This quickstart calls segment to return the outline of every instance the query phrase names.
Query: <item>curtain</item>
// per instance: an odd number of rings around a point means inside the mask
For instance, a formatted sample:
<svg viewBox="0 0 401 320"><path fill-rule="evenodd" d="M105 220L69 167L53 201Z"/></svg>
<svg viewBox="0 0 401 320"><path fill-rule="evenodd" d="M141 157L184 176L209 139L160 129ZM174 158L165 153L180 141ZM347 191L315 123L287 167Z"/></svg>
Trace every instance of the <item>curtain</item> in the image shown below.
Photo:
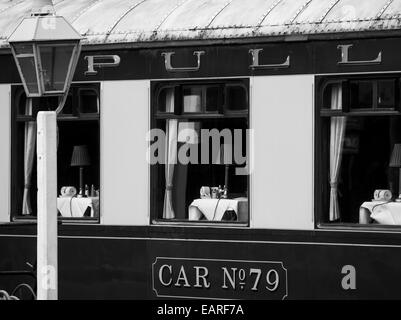
<svg viewBox="0 0 401 320"><path fill-rule="evenodd" d="M334 221L340 219L340 213L338 201L338 181L341 164L344 136L345 132L346 118L342 116L331 117L330 138L330 200L329 217L330 221ZM342 110L342 89L341 84L332 85L331 100L331 110Z"/></svg>
<svg viewBox="0 0 401 320"><path fill-rule="evenodd" d="M173 180L174 190L172 196L172 201L174 204L174 211L175 215L174 218L179 219L186 219L187 214L186 207L186 198L187 184L188 170L189 164L183 164L178 161L174 168L174 176ZM185 144L178 142L177 147L178 149Z"/></svg>
<svg viewBox="0 0 401 320"><path fill-rule="evenodd" d="M173 189L174 167L177 162L177 141L178 121L175 119L166 120L166 133L165 162L165 179L166 183L163 212L163 219L171 219L175 218L175 215L173 207L173 199L172 195ZM173 89L168 91L167 95L166 104L167 102L166 111L169 112L174 112L174 93Z"/></svg>
<svg viewBox="0 0 401 320"><path fill-rule="evenodd" d="M30 195L30 191L32 176L32 172L35 153L36 137L36 121L30 121L25 123L24 134L24 187L23 198L22 215L28 215L32 214L32 211ZM32 114L32 99L27 98L26 103L25 114Z"/></svg>

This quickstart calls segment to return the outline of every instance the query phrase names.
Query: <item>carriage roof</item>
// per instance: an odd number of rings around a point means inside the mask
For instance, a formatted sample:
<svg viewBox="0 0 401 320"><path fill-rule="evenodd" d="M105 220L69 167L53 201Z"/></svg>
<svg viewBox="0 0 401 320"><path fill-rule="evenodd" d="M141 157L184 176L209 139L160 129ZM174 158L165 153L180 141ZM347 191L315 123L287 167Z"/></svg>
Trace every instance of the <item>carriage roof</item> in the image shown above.
<svg viewBox="0 0 401 320"><path fill-rule="evenodd" d="M56 13L65 17L84 38L83 44L88 45L155 42L161 41L242 39L247 38L285 37L340 33L355 33L388 30L396 31L401 29L401 0L245 0L54 0ZM0 47L7 47L7 38L20 19L30 13L33 0L0 0Z"/></svg>

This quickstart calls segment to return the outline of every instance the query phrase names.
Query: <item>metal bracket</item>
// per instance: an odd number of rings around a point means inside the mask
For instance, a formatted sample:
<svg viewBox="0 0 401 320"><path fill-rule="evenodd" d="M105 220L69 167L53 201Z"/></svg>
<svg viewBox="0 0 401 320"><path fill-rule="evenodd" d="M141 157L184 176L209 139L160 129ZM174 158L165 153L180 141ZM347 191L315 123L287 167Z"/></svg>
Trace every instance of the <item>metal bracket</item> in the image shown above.
<svg viewBox="0 0 401 320"><path fill-rule="evenodd" d="M252 63L249 67L254 70L257 69L274 69L289 68L290 64L290 56L287 56L286 61L280 64L268 64L260 65L259 62L259 53L264 50L262 49L250 49L249 52L252 56Z"/></svg>
<svg viewBox="0 0 401 320"><path fill-rule="evenodd" d="M338 45L337 48L341 50L341 60L336 64L341 65L374 65L381 64L382 60L382 51L379 52L376 58L372 60L362 61L350 61L349 58L349 49L354 45L352 44L349 44L345 45Z"/></svg>
<svg viewBox="0 0 401 320"><path fill-rule="evenodd" d="M95 67L99 68L108 67L116 67L120 64L121 58L117 55L97 55L93 56L85 56L84 59L88 61L88 69L89 70L85 71L85 75L95 75L99 72L95 70ZM112 61L107 62L105 61L110 60Z"/></svg>
<svg viewBox="0 0 401 320"><path fill-rule="evenodd" d="M197 66L195 67L173 67L171 63L171 57L176 53L174 52L164 52L160 54L164 57L166 71L171 72L192 72L197 71L200 69L201 63L200 56L205 54L205 51L195 51L194 50L193 55L197 56Z"/></svg>

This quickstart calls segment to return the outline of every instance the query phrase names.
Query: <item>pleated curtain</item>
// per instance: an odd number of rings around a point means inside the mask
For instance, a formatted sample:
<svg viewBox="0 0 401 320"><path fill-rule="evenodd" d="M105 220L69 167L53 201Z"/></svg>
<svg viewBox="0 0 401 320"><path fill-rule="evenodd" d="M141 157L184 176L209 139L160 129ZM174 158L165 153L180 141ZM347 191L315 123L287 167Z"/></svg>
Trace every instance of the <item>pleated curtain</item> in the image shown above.
<svg viewBox="0 0 401 320"><path fill-rule="evenodd" d="M175 214L173 206L173 199L172 195L173 189L174 169L177 162L177 141L178 121L175 119L167 119L166 122L166 133L165 162L165 176L166 184L164 201L163 214L163 219L171 219L175 218ZM174 112L174 92L172 88L167 94L166 101L167 104L166 109L167 112Z"/></svg>
<svg viewBox="0 0 401 320"><path fill-rule="evenodd" d="M22 215L32 215L31 198L31 188L32 174L34 159L36 152L36 121L29 121L25 123L24 134L24 187L22 207ZM32 114L32 99L27 98L26 103L25 114L29 115Z"/></svg>
<svg viewBox="0 0 401 320"><path fill-rule="evenodd" d="M329 218L331 222L340 219L340 212L338 200L338 182L341 165L343 146L346 122L346 118L342 116L331 117L330 138L330 197ZM342 110L342 89L341 84L332 85L331 100L331 110Z"/></svg>

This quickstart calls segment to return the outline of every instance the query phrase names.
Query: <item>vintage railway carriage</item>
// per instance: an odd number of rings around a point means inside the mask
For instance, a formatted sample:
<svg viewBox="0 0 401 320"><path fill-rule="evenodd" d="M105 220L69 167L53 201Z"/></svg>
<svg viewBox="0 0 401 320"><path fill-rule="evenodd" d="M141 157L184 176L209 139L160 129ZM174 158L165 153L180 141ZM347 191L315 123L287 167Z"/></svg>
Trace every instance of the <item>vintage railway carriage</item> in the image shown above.
<svg viewBox="0 0 401 320"><path fill-rule="evenodd" d="M401 144L401 73L401 0L227 0L55 0L56 13L63 16L84 36L81 55L64 109L58 116L58 187L78 186L80 166L89 197L75 197L73 188L64 188L57 201L59 223L59 297L64 298L164 298L168 297L258 299L401 298L401 203L396 201L400 190ZM27 99L6 39L20 18L29 13L32 1L0 0L0 271L27 270L26 262L34 263L36 258L36 113L41 110L53 110L58 104L57 98ZM0 275L0 287L10 290L18 283L33 280L20 273L10 276Z"/></svg>

